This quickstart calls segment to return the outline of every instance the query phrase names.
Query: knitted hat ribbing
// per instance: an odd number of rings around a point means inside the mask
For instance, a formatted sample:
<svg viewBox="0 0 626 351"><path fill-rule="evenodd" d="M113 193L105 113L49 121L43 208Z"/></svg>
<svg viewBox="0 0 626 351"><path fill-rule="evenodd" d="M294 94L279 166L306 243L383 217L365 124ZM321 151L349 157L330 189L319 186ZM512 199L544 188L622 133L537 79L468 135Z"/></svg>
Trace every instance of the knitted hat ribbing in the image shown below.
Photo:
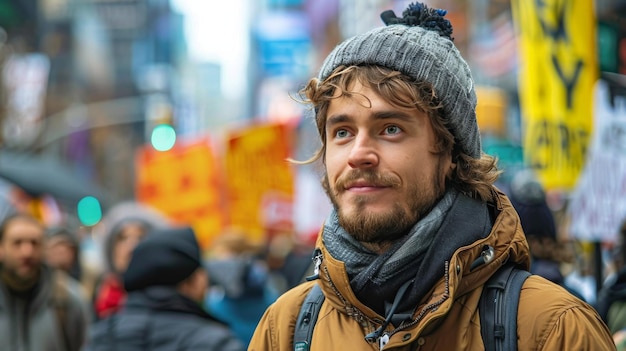
<svg viewBox="0 0 626 351"><path fill-rule="evenodd" d="M472 76L468 65L450 39L431 28L423 28L422 24L412 25L398 23L374 29L346 40L338 45L323 62L318 78L322 83L338 66L365 65L377 65L398 71L409 77L431 83L437 96L442 103L444 115L448 120L450 129L462 151L474 158L481 158L481 142L475 113L476 97ZM429 9L423 4L411 4L408 9L428 11L432 19L433 12L445 15L445 11Z"/></svg>

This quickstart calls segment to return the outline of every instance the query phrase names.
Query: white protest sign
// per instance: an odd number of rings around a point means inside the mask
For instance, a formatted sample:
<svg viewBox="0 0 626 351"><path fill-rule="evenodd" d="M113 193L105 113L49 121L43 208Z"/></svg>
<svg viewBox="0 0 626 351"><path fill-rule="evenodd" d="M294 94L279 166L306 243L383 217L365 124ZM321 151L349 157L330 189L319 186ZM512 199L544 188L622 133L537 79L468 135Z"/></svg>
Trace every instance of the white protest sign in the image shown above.
<svg viewBox="0 0 626 351"><path fill-rule="evenodd" d="M587 162L576 188L573 192L569 209L572 221L570 231L573 236L581 240L615 242L620 224L626 219L626 96L614 95L612 101L609 85L606 81L599 80L595 87L594 126L591 145L587 155Z"/></svg>

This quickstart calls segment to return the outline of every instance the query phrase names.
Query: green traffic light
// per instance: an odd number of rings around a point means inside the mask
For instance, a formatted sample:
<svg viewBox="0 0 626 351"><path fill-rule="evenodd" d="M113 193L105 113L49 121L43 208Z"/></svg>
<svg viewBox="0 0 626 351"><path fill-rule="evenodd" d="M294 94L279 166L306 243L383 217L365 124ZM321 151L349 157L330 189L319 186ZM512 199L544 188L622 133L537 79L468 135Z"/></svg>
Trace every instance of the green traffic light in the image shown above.
<svg viewBox="0 0 626 351"><path fill-rule="evenodd" d="M176 141L176 133L174 129L171 125L166 124L162 124L155 127L152 132L151 139L151 143L154 148L159 151L167 151L171 149L174 145Z"/></svg>
<svg viewBox="0 0 626 351"><path fill-rule="evenodd" d="M102 211L99 200L92 196L86 196L79 201L77 207L77 212L80 222L84 225L88 226L92 226L98 223L102 218Z"/></svg>

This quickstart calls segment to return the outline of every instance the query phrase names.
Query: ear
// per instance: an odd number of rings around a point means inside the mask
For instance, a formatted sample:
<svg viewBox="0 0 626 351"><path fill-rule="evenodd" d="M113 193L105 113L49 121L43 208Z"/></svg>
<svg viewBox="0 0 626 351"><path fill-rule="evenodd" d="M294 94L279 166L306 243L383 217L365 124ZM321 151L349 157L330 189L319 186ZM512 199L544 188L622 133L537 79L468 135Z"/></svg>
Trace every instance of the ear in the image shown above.
<svg viewBox="0 0 626 351"><path fill-rule="evenodd" d="M455 163L453 158L451 157L449 162L450 162L446 170L446 179L451 179L457 167L457 163Z"/></svg>
<svg viewBox="0 0 626 351"><path fill-rule="evenodd" d="M457 166L457 164L453 162L451 162L450 165L448 173L450 176L453 173Z"/></svg>

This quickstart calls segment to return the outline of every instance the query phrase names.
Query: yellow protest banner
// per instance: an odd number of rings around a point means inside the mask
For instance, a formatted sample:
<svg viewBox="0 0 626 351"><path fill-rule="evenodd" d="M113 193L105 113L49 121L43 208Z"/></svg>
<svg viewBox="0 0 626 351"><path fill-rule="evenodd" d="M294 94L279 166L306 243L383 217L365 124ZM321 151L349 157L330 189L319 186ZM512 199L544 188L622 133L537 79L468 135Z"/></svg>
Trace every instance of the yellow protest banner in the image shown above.
<svg viewBox="0 0 626 351"><path fill-rule="evenodd" d="M250 235L253 241L260 242L264 240L266 233L274 227L279 226L286 230L293 227L292 219L294 188L294 178L292 166L287 160L290 154L290 127L283 124L266 124L253 126L234 132L229 136L225 158L226 176L228 195L230 226L240 228Z"/></svg>
<svg viewBox="0 0 626 351"><path fill-rule="evenodd" d="M521 55L519 77L520 98L523 126L525 162L534 169L547 189L572 190L583 167L592 127L592 105L593 87L598 77L596 45L596 25L592 0L546 0L540 1L512 0L512 8L517 29Z"/></svg>
<svg viewBox="0 0 626 351"><path fill-rule="evenodd" d="M178 223L193 226L202 249L207 249L215 237L220 234L224 224L224 216L221 189L221 168L218 163L207 140L203 139L192 142L176 144L171 150L160 152L148 145L138 150L136 156L136 196L138 201L151 205Z"/></svg>

